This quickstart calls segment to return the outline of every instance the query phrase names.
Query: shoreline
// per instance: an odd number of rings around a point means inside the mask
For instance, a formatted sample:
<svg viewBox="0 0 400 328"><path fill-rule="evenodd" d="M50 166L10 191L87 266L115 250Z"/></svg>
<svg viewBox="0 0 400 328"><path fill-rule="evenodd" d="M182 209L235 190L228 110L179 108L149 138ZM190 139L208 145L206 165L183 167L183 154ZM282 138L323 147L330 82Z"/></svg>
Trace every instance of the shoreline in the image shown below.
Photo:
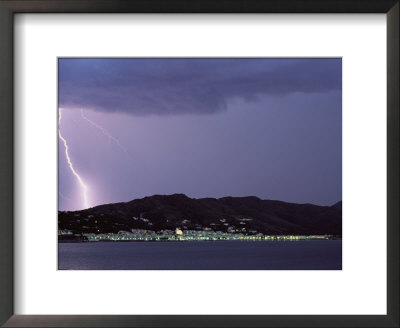
<svg viewBox="0 0 400 328"><path fill-rule="evenodd" d="M154 243L161 242L159 243L177 242L181 243L200 242L253 242L291 242L308 241L312 241L319 240L317 241L338 240L342 240L341 235L340 237L336 236L331 238L307 238L291 239L287 238L285 239L281 238L277 239L255 239L251 238L241 239L206 239L208 240L194 239L189 240L185 239L164 239L156 240L158 239L140 240L124 240L120 239L116 240L110 239L99 239L95 240L81 239L82 238L76 239L63 240L58 239L58 243L98 243L102 242L109 243L126 243L130 242L141 243Z"/></svg>

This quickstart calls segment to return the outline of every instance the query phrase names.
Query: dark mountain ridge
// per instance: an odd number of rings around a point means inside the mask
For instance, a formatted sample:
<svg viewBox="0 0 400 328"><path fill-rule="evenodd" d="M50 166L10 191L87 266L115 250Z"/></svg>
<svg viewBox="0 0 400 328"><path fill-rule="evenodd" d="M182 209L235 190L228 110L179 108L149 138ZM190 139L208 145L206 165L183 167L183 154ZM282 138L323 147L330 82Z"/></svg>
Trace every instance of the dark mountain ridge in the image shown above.
<svg viewBox="0 0 400 328"><path fill-rule="evenodd" d="M123 203L106 204L79 211L60 211L58 217L59 229L67 229L75 233L103 233L123 231L130 231L134 229L143 229L157 231L179 228L185 230L209 230L229 232L275 234L311 235L316 234L341 235L342 231L342 217L341 202L331 206L321 206L310 204L298 204L272 200L263 200L254 196L192 199L183 194L174 194L172 195L156 195L142 198Z"/></svg>

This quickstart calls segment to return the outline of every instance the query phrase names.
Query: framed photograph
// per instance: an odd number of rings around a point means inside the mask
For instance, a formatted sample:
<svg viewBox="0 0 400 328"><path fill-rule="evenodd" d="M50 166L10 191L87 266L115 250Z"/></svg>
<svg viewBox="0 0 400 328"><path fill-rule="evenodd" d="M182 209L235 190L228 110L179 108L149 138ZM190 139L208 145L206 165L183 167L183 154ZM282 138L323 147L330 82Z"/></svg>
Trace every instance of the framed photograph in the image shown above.
<svg viewBox="0 0 400 328"><path fill-rule="evenodd" d="M93 1L82 3L63 1L1 1L1 114L1 236L0 323L6 327L85 326L235 326L296 327L305 326L398 327L399 171L399 1L285 1L281 2L180 2Z"/></svg>

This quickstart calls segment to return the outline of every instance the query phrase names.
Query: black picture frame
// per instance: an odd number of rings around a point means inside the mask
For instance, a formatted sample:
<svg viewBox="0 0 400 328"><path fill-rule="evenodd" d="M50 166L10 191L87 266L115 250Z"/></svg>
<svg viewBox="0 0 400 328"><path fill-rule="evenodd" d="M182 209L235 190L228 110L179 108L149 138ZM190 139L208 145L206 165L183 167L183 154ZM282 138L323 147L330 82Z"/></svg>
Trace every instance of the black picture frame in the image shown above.
<svg viewBox="0 0 400 328"><path fill-rule="evenodd" d="M0 190L0 323L6 327L242 327L399 327L399 170L399 152L400 148L399 117L399 0L196 0L25 0L0 0ZM15 13L385 13L387 17L387 315L254 315L250 316L206 315L92 315L14 315L13 281L13 189L14 180L13 107L13 18Z"/></svg>

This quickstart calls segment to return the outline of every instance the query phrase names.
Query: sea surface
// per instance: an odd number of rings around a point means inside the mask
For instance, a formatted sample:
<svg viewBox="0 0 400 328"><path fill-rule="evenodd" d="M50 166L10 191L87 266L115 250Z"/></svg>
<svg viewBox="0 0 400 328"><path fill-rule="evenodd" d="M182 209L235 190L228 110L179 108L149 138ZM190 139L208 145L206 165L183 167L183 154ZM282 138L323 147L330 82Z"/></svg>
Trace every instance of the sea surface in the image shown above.
<svg viewBox="0 0 400 328"><path fill-rule="evenodd" d="M342 240L308 240L306 241L231 241L149 242L94 242L72 243L59 243L58 256L58 269L63 270L342 270Z"/></svg>

